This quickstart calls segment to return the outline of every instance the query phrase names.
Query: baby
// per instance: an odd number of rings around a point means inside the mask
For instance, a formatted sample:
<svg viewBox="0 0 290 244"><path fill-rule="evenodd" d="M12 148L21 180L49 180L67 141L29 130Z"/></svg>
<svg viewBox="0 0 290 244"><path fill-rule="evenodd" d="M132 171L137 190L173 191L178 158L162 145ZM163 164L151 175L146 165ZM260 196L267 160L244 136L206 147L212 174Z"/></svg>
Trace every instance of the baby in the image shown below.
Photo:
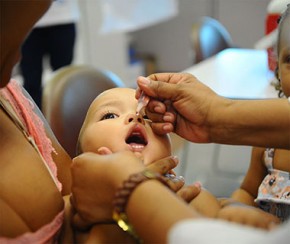
<svg viewBox="0 0 290 244"><path fill-rule="evenodd" d="M87 114L82 127L80 131L77 148L77 155L86 152L94 152L100 154L109 154L126 150L132 151L138 157L142 159L144 164L148 165L156 161L171 155L171 141L169 135L158 135L154 133L150 125L151 121L147 117L143 109L140 113L136 113L137 105L137 101L135 97L135 90L128 88L114 88L105 91L98 96L92 103L88 110ZM204 189L202 189L198 196L189 203L202 214L209 217L214 217L220 206L216 198ZM96 239L92 239L92 234L89 240L96 242ZM169 177L173 172L168 172ZM94 238L97 236L93 234Z"/></svg>
<svg viewBox="0 0 290 244"><path fill-rule="evenodd" d="M171 155L171 143L169 135L159 135L154 133L150 125L151 121L147 117L143 109L139 114L136 113L137 105L137 101L135 97L135 90L128 88L113 88L101 93L92 103L88 110L87 114L80 132L77 148L77 155L86 152L94 152L100 154L109 154L127 150L132 151L138 157L142 159L146 166L156 161ZM201 189L200 193L192 200L188 203L202 215L208 217L214 218L219 216L219 212L221 208L219 201L210 193L206 189ZM263 221L270 216L260 213L264 211L254 208L254 212L259 216L260 222L269 222L273 219ZM97 235L91 235L89 240L95 242L98 240L90 238L96 238ZM257 226L256 223L248 223L246 224ZM98 225L93 228L97 231ZM239 208L243 209L243 205Z"/></svg>

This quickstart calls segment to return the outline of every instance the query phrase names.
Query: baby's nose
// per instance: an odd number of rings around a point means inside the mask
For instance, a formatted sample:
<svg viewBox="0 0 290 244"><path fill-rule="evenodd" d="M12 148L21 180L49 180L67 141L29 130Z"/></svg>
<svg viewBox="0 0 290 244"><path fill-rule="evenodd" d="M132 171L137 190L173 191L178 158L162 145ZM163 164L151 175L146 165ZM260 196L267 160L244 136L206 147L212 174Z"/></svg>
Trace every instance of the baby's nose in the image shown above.
<svg viewBox="0 0 290 244"><path fill-rule="evenodd" d="M142 115L138 114L139 115L135 114L129 114L126 119L126 122L129 123L133 122L138 123L140 123L144 125L145 123Z"/></svg>

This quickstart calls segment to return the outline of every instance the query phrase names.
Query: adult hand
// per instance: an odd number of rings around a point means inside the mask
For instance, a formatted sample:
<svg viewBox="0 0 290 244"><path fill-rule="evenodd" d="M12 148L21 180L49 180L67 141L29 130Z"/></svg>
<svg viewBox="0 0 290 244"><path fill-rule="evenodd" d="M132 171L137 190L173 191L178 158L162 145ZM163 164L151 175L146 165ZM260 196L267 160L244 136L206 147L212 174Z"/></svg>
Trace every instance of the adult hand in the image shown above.
<svg viewBox="0 0 290 244"><path fill-rule="evenodd" d="M143 171L145 167L141 161L134 153L127 151L117 153L104 155L100 155L92 153L85 153L75 158L72 165L72 177L73 181L71 202L75 209L76 213L73 218L73 224L80 229L85 229L95 223L103 223L112 222L112 211L113 213L112 202L117 188L121 186L124 180L126 180L132 174ZM168 157L150 165L149 169L162 174L164 174L173 169L177 164L177 160L173 157ZM177 177L174 181L170 180L170 187L177 190L185 183Z"/></svg>
<svg viewBox="0 0 290 244"><path fill-rule="evenodd" d="M140 97L141 90L150 97L150 101L147 106L146 109L147 116L153 121L152 127L155 132L161 134L167 133L172 131L184 138L193 142L205 143L206 142L211 142L210 133L210 121L209 114L216 101L223 99L217 95L209 88L200 82L193 76L191 74L183 73L160 73L151 75L147 78L142 77L138 77L137 81L139 88L136 92L136 98Z"/></svg>
<svg viewBox="0 0 290 244"><path fill-rule="evenodd" d="M181 189L176 192L177 196L178 196L185 201L185 202L190 203L200 194L201 190L201 184L198 182L196 182L190 185L183 186Z"/></svg>

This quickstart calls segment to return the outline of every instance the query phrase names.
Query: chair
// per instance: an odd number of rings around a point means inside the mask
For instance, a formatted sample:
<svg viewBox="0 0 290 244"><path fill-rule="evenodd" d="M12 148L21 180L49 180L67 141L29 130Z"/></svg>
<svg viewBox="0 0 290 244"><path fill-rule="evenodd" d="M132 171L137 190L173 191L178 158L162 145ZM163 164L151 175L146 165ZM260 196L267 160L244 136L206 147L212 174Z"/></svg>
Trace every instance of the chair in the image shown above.
<svg viewBox="0 0 290 244"><path fill-rule="evenodd" d="M71 157L76 156L76 145L80 129L86 115L86 113L91 103L97 95L106 90L111 88L124 86L123 82L113 73L88 66L83 66L71 65L60 69L53 73L51 78L45 84L43 90L42 111L47 120L60 143L66 150Z"/></svg>
<svg viewBox="0 0 290 244"><path fill-rule="evenodd" d="M202 17L197 23L193 24L191 35L191 39L193 50L195 53L195 58L194 63L198 63L203 60L210 57L227 48L233 47L233 42L230 35L224 26L219 22L215 19L208 17Z"/></svg>

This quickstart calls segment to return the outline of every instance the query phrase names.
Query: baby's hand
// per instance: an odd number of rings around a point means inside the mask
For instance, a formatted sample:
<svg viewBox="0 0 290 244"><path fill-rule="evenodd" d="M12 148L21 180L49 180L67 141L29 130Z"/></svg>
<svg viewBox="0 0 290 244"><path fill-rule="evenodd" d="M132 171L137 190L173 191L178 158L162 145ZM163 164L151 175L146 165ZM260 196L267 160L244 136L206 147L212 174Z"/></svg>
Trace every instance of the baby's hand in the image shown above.
<svg viewBox="0 0 290 244"><path fill-rule="evenodd" d="M269 230L279 223L280 221L277 217L258 208L246 205L230 205L223 207L218 213L217 218L224 219L232 222L236 222L238 223Z"/></svg>

